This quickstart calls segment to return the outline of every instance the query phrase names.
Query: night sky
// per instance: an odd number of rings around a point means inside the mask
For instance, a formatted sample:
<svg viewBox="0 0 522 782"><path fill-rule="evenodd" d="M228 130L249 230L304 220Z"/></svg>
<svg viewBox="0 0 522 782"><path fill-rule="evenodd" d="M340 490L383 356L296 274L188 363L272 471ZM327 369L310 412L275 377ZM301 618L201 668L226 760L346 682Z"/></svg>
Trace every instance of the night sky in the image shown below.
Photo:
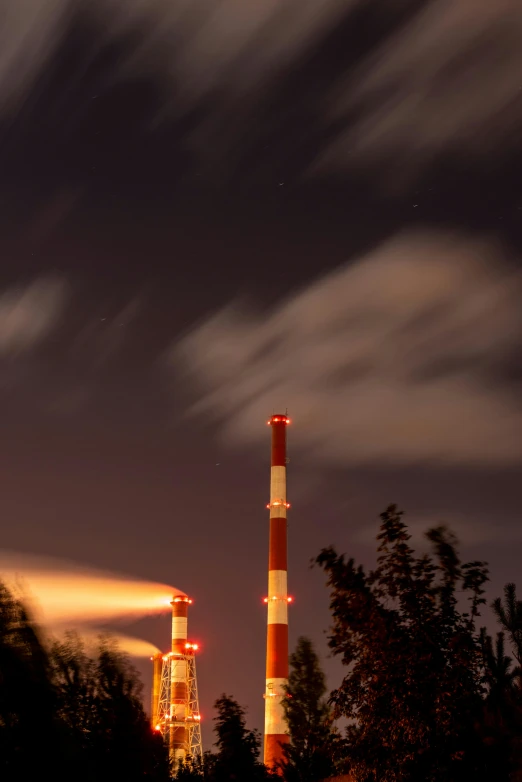
<svg viewBox="0 0 522 782"><path fill-rule="evenodd" d="M0 392L3 413L1 478L2 548L56 557L175 586L194 597L190 633L202 646L198 672L206 745L213 702L224 690L248 707L251 726L262 728L268 532L269 436L266 419L273 412L289 411L289 561L291 645L301 633L314 638L334 686L340 670L327 656L328 598L320 571L309 570L309 559L330 543L370 566L379 513L392 501L406 509L417 541L428 526L446 521L461 539L465 556L490 561L492 598L508 580L519 580L522 534L519 519L522 440L520 257L522 246L522 8L517 0L414 1L268 0L81 2L54 0L0 0ZM142 620L126 630L167 648L170 628L167 617Z"/></svg>

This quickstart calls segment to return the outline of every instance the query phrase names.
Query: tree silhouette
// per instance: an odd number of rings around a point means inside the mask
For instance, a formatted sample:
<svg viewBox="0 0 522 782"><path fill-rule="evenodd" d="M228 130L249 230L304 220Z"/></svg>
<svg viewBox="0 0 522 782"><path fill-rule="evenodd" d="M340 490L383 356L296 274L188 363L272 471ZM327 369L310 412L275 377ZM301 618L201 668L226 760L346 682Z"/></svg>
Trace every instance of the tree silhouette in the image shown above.
<svg viewBox="0 0 522 782"><path fill-rule="evenodd" d="M485 679L488 689L487 700L493 707L503 709L506 704L512 700L517 680L520 674L520 669L513 666L513 660L505 652L505 637L503 632L498 632L494 646L491 636L486 634L485 628L482 628L480 637L483 655L485 675Z"/></svg>
<svg viewBox="0 0 522 782"><path fill-rule="evenodd" d="M67 729L69 752L82 763L75 777L88 782L103 782L120 778L128 782L145 778L159 782L170 779L168 753L160 737L152 732L141 701L141 685L137 673L127 658L110 639L101 638L96 658L89 657L80 638L71 632L64 641L55 643L52 648L53 682L57 695L58 713Z"/></svg>
<svg viewBox="0 0 522 782"><path fill-rule="evenodd" d="M214 729L217 739L216 743L217 751L213 759L208 777L211 782L253 782L267 779L267 772L265 767L259 760L259 756L261 740L258 733L247 729L244 709L230 696L224 694L214 703L218 714L214 719Z"/></svg>
<svg viewBox="0 0 522 782"><path fill-rule="evenodd" d="M515 583L507 583L504 589L504 604L499 597L493 601L492 608L503 630L497 634L495 649L492 640L483 627L481 635L484 663L484 677L487 689L485 712L485 738L497 752L499 769L505 770L512 782L520 782L522 778L522 673L521 665L522 653L522 602L517 600ZM513 654L519 665L514 667L511 658L506 654L505 645L506 636L510 643Z"/></svg>
<svg viewBox="0 0 522 782"><path fill-rule="evenodd" d="M323 550L316 560L327 574L331 597L332 627L329 642L333 651L349 669L340 687L331 694L336 715L349 718L347 733L350 760L356 780L382 780L386 782L437 782L470 778L477 780L491 778L488 756L476 727L477 714L481 714L483 689L480 646L475 626L488 573L483 562L460 563L454 537L442 527L430 531L427 536L434 554L416 557L409 543L410 535L396 506L391 506L381 516L377 568L369 573L331 548ZM457 592L469 596L469 609L461 613L457 605Z"/></svg>
<svg viewBox="0 0 522 782"><path fill-rule="evenodd" d="M286 690L287 696L283 701L291 742L284 746L285 758L283 770L286 782L319 782L333 775L335 770L335 756L339 741L339 737L333 727L331 711L325 697L327 690L325 677L312 643L307 637L299 637L296 648L290 657L290 666L289 681Z"/></svg>
<svg viewBox="0 0 522 782"><path fill-rule="evenodd" d="M504 605L501 598L496 598L492 605L493 610L499 622L507 633L513 647L513 652L519 665L522 666L522 601L517 600L516 591L516 587L514 583L507 583L504 589Z"/></svg>
<svg viewBox="0 0 522 782"><path fill-rule="evenodd" d="M0 581L0 779L4 782L41 778L63 779L65 772L63 758L62 736L55 714L56 700L49 676L50 669L48 656L36 630L21 600L16 597Z"/></svg>

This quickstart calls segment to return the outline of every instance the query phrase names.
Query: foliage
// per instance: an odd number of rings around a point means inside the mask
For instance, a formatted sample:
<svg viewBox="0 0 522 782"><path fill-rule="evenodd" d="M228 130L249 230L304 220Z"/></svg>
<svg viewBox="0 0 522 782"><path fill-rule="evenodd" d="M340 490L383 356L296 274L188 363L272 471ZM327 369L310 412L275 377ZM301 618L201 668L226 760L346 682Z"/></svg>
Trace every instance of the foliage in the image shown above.
<svg viewBox="0 0 522 782"><path fill-rule="evenodd" d="M259 756L261 741L258 733L247 729L244 709L230 696L224 694L214 703L218 714L214 719L214 730L217 738L216 743L217 751L213 757L208 759L207 778L212 782L255 782L267 779L267 771L265 767L259 760Z"/></svg>
<svg viewBox="0 0 522 782"><path fill-rule="evenodd" d="M49 677L49 662L47 654L21 601L11 594L4 584L0 583L0 778L5 782L46 776L54 771L54 779L60 778L60 737L55 713L55 695Z"/></svg>
<svg viewBox="0 0 522 782"><path fill-rule="evenodd" d="M505 653L505 636L503 632L497 632L495 646L491 637L486 634L485 628L481 628L480 640L483 654L484 680L487 686L487 692L486 701L490 707L504 714L512 699L516 684L521 672L518 667L514 668L512 658Z"/></svg>
<svg viewBox="0 0 522 782"><path fill-rule="evenodd" d="M206 760L210 753L206 753L204 759L194 758L195 759L189 758L184 761L180 761L175 769L173 778L178 782L190 782L193 780L201 780L206 779L205 770L207 765Z"/></svg>
<svg viewBox="0 0 522 782"><path fill-rule="evenodd" d="M47 651L21 601L0 582L0 777L3 782L20 782L41 778L60 782L74 778L77 782L134 781L145 779L155 782L167 782L170 778L168 755L162 741L152 732L141 703L141 684L127 658L109 640L102 640L95 659L88 656L80 639L72 633Z"/></svg>
<svg viewBox="0 0 522 782"><path fill-rule="evenodd" d="M336 715L348 718L347 738L352 772L357 782L431 782L492 778L491 761L477 730L477 717L482 711L483 686L481 649L475 625L483 599L483 587L488 577L484 562L460 563L454 538L443 526L427 533L433 554L416 557L409 544L410 536L397 508L391 505L381 516L377 568L369 573L331 548L323 549L316 561L326 572L330 589L333 624L329 642L333 651L349 669L341 685L331 696ZM468 597L469 608L461 613L457 604L458 592Z"/></svg>
<svg viewBox="0 0 522 782"><path fill-rule="evenodd" d="M481 640L484 664L484 680L487 691L484 712L484 739L497 750L499 774L496 778L501 778L500 774L514 782L522 781L522 601L517 600L515 584L509 582L504 589L504 603L497 597L491 605L503 631L497 633L495 645L483 627L481 631ZM514 666L511 657L506 653L505 642L506 636L510 644L513 655L519 665Z"/></svg>
<svg viewBox="0 0 522 782"><path fill-rule="evenodd" d="M290 669L289 680L283 705L292 743L285 745L284 779L288 782L319 782L333 775L335 771L335 758L339 745L339 737L333 726L331 711L325 696L327 691L325 677L312 643L308 638L300 637L297 642L296 649L290 657Z"/></svg>
<svg viewBox="0 0 522 782"><path fill-rule="evenodd" d="M64 642L53 644L51 652L53 681L58 698L58 713L67 729L69 745L74 753L81 754L82 768L77 776L85 780L113 780L118 777L129 781L142 779L169 780L169 767L166 751L160 738L152 732L141 702L141 685L137 673L125 655L108 639L101 639L96 658L92 659L86 654L82 641L74 634L68 634Z"/></svg>
<svg viewBox="0 0 522 782"><path fill-rule="evenodd" d="M513 650L514 655L517 661L519 666L522 666L522 601L517 600L515 583L508 583L504 589L504 605L501 598L496 598L492 605L493 610L500 624L508 634Z"/></svg>

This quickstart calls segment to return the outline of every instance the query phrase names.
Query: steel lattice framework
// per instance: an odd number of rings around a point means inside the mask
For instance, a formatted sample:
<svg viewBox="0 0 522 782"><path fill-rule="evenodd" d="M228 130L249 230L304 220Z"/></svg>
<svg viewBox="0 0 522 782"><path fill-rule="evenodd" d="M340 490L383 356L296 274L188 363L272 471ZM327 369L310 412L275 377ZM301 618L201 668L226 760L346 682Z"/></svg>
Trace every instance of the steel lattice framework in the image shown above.
<svg viewBox="0 0 522 782"><path fill-rule="evenodd" d="M185 654L176 654L171 652L163 657L162 671L158 707L158 716L156 728L162 733L166 745L171 745L171 735L175 728L186 728L187 741L186 739L185 758L201 759L203 755L198 693L196 673L196 664L194 651L190 650ZM185 662L187 667L187 699L182 710L185 716L183 720L173 720L173 707L171 699L173 671L174 665L181 661Z"/></svg>

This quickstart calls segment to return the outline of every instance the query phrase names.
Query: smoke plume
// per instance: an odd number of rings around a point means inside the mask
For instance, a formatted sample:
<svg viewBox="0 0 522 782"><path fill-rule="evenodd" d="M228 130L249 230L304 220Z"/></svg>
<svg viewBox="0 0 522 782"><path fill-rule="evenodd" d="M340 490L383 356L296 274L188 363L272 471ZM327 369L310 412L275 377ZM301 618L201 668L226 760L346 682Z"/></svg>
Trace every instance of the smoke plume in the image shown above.
<svg viewBox="0 0 522 782"><path fill-rule="evenodd" d="M85 568L73 563L41 557L23 555L12 552L0 552L0 578L10 586L17 590L39 619L47 627L75 627L143 616L168 611L173 594L184 594L180 591L167 585L135 579Z"/></svg>
<svg viewBox="0 0 522 782"><path fill-rule="evenodd" d="M71 631L77 633L85 645L87 652L94 655L99 648L101 640L108 639L115 642L120 650L135 658L149 658L162 650L148 641L118 632L112 629L108 632L105 630L97 630L87 625L69 625L62 627L58 626L54 627L52 637L60 640L67 636Z"/></svg>
<svg viewBox="0 0 522 782"><path fill-rule="evenodd" d="M454 235L421 234L398 237L359 260L326 276L261 316L250 309L231 306L198 326L174 346L168 358L172 367L189 381L199 397L191 412L219 421L225 440L245 444L261 441L265 434L261 424L270 412L288 409L297 422L290 437L314 457L339 464L422 462L472 465L519 462L522 457L522 409L511 384L516 383L513 370L518 364L522 333L522 315L519 304L522 293L521 276L499 263L495 247Z"/></svg>

